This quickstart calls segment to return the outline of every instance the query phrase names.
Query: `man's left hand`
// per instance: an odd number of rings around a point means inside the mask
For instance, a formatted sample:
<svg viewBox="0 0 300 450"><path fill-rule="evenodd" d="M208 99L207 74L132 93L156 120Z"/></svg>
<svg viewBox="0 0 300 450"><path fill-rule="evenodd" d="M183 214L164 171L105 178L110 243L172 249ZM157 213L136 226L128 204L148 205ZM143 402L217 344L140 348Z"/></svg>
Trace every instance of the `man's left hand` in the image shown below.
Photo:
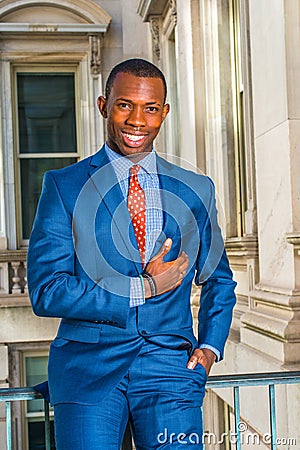
<svg viewBox="0 0 300 450"><path fill-rule="evenodd" d="M197 364L201 364L205 369L208 375L214 362L215 362L216 357L215 353L210 350L211 349L204 348L202 349L195 349L187 364L187 368L193 370L196 366Z"/></svg>

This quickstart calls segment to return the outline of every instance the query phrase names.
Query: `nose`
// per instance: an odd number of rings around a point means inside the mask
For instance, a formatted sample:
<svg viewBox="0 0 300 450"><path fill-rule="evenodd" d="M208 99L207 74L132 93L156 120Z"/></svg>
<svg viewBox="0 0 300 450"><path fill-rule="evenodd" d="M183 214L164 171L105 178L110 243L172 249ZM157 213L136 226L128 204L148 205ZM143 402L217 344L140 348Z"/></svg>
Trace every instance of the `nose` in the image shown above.
<svg viewBox="0 0 300 450"><path fill-rule="evenodd" d="M127 124L132 126L135 127L143 127L146 125L146 121L144 113L143 108L138 106L135 106L130 112L130 113L126 121Z"/></svg>

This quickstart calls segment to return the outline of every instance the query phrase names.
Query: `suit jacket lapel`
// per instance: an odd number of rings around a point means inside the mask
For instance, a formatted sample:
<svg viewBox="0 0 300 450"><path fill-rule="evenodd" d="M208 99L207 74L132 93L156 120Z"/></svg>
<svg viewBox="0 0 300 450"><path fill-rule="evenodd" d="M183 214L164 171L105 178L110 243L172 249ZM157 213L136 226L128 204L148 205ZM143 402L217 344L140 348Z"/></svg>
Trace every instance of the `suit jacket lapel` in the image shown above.
<svg viewBox="0 0 300 450"><path fill-rule="evenodd" d="M91 169L89 173L90 178L101 197L111 217L113 217L116 209L124 199L116 176L112 166L103 147L99 152L95 154L91 160ZM109 203L107 196L113 189L114 195L109 195Z"/></svg>
<svg viewBox="0 0 300 450"><path fill-rule="evenodd" d="M141 263L139 259L139 255L135 237L129 213L127 208L127 204L120 187L115 172L103 147L101 150L94 155L90 162L91 168L89 174L90 178L101 198L120 238L117 241L121 252L127 254L128 259L132 261L134 264L138 273L141 271Z"/></svg>
<svg viewBox="0 0 300 450"><path fill-rule="evenodd" d="M155 244L151 257L157 253L167 238L172 238L176 232L177 228L176 211L176 203L174 203L174 198L180 196L180 184L176 178L176 174L174 173L174 166L170 165L167 161L157 155L157 170L159 178L160 189L163 215L163 229Z"/></svg>

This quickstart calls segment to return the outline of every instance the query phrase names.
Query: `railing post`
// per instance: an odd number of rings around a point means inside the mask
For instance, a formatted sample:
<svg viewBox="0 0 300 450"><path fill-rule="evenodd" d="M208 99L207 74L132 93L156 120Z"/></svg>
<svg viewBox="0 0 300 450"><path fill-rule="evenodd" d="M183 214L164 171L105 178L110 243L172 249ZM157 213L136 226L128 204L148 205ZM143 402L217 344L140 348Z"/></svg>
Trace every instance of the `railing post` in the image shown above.
<svg viewBox="0 0 300 450"><path fill-rule="evenodd" d="M205 427L204 422L204 409L202 405L201 409L202 425L202 436L203 450L206 450L206 446L204 436L204 431Z"/></svg>
<svg viewBox="0 0 300 450"><path fill-rule="evenodd" d="M272 385L269 385L269 394L270 414L270 421L271 441L271 448L272 450L276 450L277 431L276 428L276 417L275 396L275 388L274 384L270 384Z"/></svg>
<svg viewBox="0 0 300 450"><path fill-rule="evenodd" d="M49 404L48 401L44 400L44 404L45 422L45 450L51 450L51 446L50 427L49 408Z"/></svg>
<svg viewBox="0 0 300 450"><path fill-rule="evenodd" d="M11 417L11 404L8 400L6 403L6 434L7 450L12 450L12 436Z"/></svg>
<svg viewBox="0 0 300 450"><path fill-rule="evenodd" d="M236 450L241 450L241 443L240 424L240 404L239 387L235 385L234 390L234 408L235 420L236 440Z"/></svg>

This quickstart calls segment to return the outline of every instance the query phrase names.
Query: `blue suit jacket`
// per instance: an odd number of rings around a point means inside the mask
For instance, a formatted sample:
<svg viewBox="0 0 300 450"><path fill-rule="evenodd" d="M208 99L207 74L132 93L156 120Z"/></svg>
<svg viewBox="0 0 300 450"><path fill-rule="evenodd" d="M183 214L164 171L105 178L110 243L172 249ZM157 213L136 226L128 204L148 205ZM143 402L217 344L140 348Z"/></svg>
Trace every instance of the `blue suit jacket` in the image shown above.
<svg viewBox="0 0 300 450"><path fill-rule="evenodd" d="M130 279L142 273L142 267L128 211L114 172L103 149L94 155L73 165L57 171L51 171L45 174L42 192L30 240L28 255L28 286L33 309L37 315L62 318L56 339L51 345L49 360L49 380L51 403L68 402L93 403L104 397L122 378L138 353L145 338L162 346L173 348L187 348L190 353L201 343L209 344L220 350L222 354L229 330L235 298L233 281L218 224L213 183L209 178L184 170L157 156L157 166L161 192L164 222L163 231L156 244L153 254L157 252L166 238L172 238L173 245L165 260L174 260L183 249L189 256L189 269L181 285L174 290L147 300L138 310L129 307ZM192 280L202 286L199 319L198 342L193 333L190 305Z"/></svg>

